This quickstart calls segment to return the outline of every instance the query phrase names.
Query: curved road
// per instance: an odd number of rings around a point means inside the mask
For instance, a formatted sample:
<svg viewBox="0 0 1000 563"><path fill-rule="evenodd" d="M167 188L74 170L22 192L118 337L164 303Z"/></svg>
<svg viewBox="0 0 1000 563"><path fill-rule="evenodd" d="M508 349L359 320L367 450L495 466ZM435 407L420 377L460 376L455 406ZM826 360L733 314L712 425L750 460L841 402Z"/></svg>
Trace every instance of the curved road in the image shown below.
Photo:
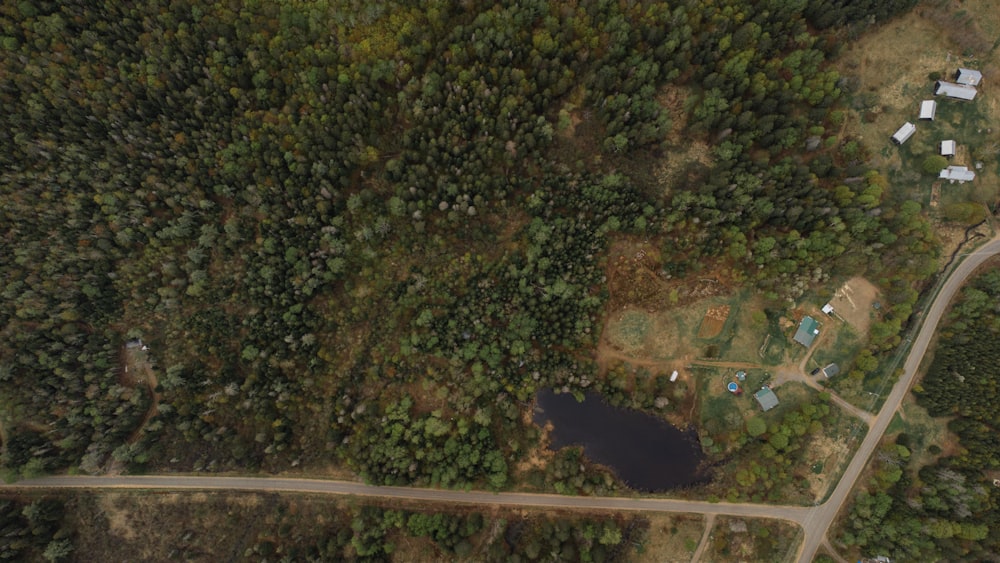
<svg viewBox="0 0 1000 563"><path fill-rule="evenodd" d="M834 491L826 502L814 508L803 523L805 534L798 561L802 563L811 562L826 533L882 437L912 384L921 363L942 317L952 300L969 276L987 260L1000 252L1000 235L969 254L953 269L925 313L922 326L913 343L903 367L903 373L892 389L864 439Z"/></svg>
<svg viewBox="0 0 1000 563"><path fill-rule="evenodd" d="M0 487L7 488L159 489L226 490L320 493L395 498L433 502L629 511L678 512L782 519L797 523L803 528L804 538L798 554L799 563L811 563L817 550L826 540L826 533L882 437L911 385L940 320L952 299L965 281L981 264L1000 251L1000 235L967 256L950 274L927 311L922 325L904 365L904 372L893 388L837 486L827 501L815 507L782 506L636 498L582 497L527 493L501 493L373 486L355 482L290 478L211 476L56 476L25 480Z"/></svg>

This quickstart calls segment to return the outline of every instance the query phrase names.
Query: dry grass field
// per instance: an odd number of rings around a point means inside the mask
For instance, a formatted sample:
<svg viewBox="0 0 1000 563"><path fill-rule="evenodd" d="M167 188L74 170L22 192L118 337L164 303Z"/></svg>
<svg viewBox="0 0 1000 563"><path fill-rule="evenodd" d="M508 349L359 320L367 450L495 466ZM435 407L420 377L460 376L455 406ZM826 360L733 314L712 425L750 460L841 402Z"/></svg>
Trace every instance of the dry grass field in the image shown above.
<svg viewBox="0 0 1000 563"><path fill-rule="evenodd" d="M660 514L649 514L648 518L650 522L649 537L642 553L633 556L630 560L638 562L659 563L686 563L690 561L696 547L704 529L704 516L681 514L676 515Z"/></svg>
<svg viewBox="0 0 1000 563"><path fill-rule="evenodd" d="M748 562L765 561L777 563L785 561L793 561L798 545L801 540L801 530L793 524L781 521L724 517L718 517L711 532L710 543L701 560L715 563L730 562Z"/></svg>
<svg viewBox="0 0 1000 563"><path fill-rule="evenodd" d="M908 197L932 207L944 196L955 194L960 198L992 204L1000 198L1000 126L992 126L1000 115L1000 61L996 48L1000 31L1000 11L991 0L929 0L911 12L863 35L845 48L837 63L839 72L853 84L851 104L856 111L848 114L841 137L845 140L858 139L870 150L870 166L888 172L894 188L908 190ZM939 118L933 122L918 121L919 105L922 99L934 99L932 72L948 80L959 66L980 69L985 77L974 102L960 102L939 98ZM940 184L922 175L919 167L923 158L936 152L937 143L944 138L954 138L960 147L953 164L972 166L982 161L976 181L966 186ZM903 147L896 147L888 139L906 120L917 124L917 133Z"/></svg>

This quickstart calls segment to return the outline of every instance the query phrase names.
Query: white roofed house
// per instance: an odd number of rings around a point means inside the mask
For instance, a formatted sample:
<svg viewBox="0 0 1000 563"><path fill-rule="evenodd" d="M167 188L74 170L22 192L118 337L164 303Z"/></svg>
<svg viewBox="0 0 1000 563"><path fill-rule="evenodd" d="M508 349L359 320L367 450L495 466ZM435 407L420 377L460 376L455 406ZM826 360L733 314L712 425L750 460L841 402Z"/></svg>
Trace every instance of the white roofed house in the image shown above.
<svg viewBox="0 0 1000 563"><path fill-rule="evenodd" d="M915 125L909 122L907 122L893 134L892 139L894 143L901 145L912 136L916 129Z"/></svg>
<svg viewBox="0 0 1000 563"><path fill-rule="evenodd" d="M955 82L962 85L973 86L979 86L982 80L982 75L980 71L971 69L960 68L956 71Z"/></svg>
<svg viewBox="0 0 1000 563"><path fill-rule="evenodd" d="M950 184L956 182L963 183L967 181L971 181L975 179L975 173L964 166L950 166L940 171L939 178L949 180Z"/></svg>
<svg viewBox="0 0 1000 563"><path fill-rule="evenodd" d="M937 81L934 90L935 95L943 95L949 98L967 100L973 100L977 93L976 87L961 84L957 84L943 81Z"/></svg>
<svg viewBox="0 0 1000 563"><path fill-rule="evenodd" d="M956 153L956 142L953 140L945 140L941 142L940 151L940 155L947 157L953 157Z"/></svg>
<svg viewBox="0 0 1000 563"><path fill-rule="evenodd" d="M920 114L919 117L922 120L934 120L935 114L936 114L937 104L934 100L925 100L921 102Z"/></svg>

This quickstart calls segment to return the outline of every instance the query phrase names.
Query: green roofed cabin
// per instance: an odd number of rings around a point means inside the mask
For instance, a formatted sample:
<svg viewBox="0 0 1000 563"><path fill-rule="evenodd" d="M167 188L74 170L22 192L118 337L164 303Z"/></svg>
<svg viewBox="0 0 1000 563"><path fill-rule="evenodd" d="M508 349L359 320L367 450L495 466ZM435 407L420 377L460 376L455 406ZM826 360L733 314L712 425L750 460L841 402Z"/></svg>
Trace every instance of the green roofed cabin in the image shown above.
<svg viewBox="0 0 1000 563"><path fill-rule="evenodd" d="M808 348L811 346L816 337L819 333L819 324L816 320L809 316L805 316L801 322L793 338L797 342Z"/></svg>
<svg viewBox="0 0 1000 563"><path fill-rule="evenodd" d="M754 397L765 412L777 406L779 402L777 397L770 388L764 387L755 393Z"/></svg>

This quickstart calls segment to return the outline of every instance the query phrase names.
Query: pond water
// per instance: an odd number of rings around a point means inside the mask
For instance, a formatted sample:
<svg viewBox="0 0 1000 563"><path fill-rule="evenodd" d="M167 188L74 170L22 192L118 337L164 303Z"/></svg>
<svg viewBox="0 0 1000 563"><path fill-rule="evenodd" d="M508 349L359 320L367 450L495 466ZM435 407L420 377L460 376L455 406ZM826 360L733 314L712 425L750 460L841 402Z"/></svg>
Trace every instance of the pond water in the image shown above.
<svg viewBox="0 0 1000 563"><path fill-rule="evenodd" d="M578 402L571 393L559 394L547 389L536 394L537 404L533 419L540 427L551 421L553 428L550 437L550 448L557 449L567 446L582 446L587 458L612 469L620 479L633 489L650 492L667 490L707 481L706 477L697 471L704 457L694 431L682 431L663 420L639 411L614 407L605 402L599 394L587 393L583 402Z"/></svg>

